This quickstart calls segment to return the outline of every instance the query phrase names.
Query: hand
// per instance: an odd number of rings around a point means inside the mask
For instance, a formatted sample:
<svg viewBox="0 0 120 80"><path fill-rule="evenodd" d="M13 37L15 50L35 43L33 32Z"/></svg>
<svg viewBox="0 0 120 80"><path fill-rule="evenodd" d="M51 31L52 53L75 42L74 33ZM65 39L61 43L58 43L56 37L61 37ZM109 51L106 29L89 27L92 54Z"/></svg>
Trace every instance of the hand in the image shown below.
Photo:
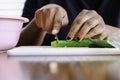
<svg viewBox="0 0 120 80"><path fill-rule="evenodd" d="M45 31L48 31L46 32L51 33L55 35L56 34L60 31L61 27L62 27L68 24L68 19L66 11L61 7L57 5L53 4L48 4L50 5L47 5L39 9L35 12L35 21L38 27Z"/></svg>
<svg viewBox="0 0 120 80"><path fill-rule="evenodd" d="M74 21L68 34L68 35L67 39L70 40L74 39L81 40L85 38L94 38L101 39L101 40L107 37L106 30L105 32L106 28L105 30L105 24L102 18L99 14L95 13L97 12L93 10L82 10L79 14Z"/></svg>

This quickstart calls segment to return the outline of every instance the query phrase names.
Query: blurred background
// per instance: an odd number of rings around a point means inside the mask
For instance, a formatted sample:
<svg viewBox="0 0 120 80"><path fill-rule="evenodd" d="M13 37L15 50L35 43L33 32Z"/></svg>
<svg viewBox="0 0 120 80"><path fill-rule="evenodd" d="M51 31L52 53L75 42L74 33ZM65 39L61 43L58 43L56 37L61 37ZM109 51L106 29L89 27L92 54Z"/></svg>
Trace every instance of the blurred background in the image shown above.
<svg viewBox="0 0 120 80"><path fill-rule="evenodd" d="M25 0L0 0L0 15L5 15L14 16L12 15L17 16L21 16L24 5Z"/></svg>

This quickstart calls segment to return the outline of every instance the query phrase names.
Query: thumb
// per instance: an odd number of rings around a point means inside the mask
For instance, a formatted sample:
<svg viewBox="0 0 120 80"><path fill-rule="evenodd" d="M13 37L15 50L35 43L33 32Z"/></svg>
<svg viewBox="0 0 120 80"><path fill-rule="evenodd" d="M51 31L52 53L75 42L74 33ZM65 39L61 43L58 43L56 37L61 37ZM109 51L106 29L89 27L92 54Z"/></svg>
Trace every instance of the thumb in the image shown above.
<svg viewBox="0 0 120 80"><path fill-rule="evenodd" d="M62 25L58 22L53 25L52 34L54 35L58 34L60 30Z"/></svg>
<svg viewBox="0 0 120 80"><path fill-rule="evenodd" d="M55 35L60 31L61 27L66 26L68 23L68 17L67 16L63 16L62 18L54 21L53 27L52 34Z"/></svg>
<svg viewBox="0 0 120 80"><path fill-rule="evenodd" d="M60 30L62 26L62 18L60 12L58 11L55 15L54 19L53 24L52 34L54 35L58 34L58 33Z"/></svg>
<svg viewBox="0 0 120 80"><path fill-rule="evenodd" d="M55 14L54 22L53 20L53 25L52 34L55 35L60 31L61 27L66 26L68 23L68 17L66 12L64 10L64 14L63 12L62 14L60 10L56 12L58 13Z"/></svg>
<svg viewBox="0 0 120 80"><path fill-rule="evenodd" d="M63 16L62 19L62 26L66 26L67 25L69 21L68 22L68 18L67 14Z"/></svg>

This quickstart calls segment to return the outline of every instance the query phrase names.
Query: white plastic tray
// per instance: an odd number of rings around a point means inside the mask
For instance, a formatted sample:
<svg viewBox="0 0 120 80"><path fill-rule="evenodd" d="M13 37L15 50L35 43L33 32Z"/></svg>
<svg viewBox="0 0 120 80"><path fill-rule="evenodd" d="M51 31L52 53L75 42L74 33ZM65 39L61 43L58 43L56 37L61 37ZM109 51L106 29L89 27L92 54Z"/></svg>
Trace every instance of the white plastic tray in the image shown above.
<svg viewBox="0 0 120 80"><path fill-rule="evenodd" d="M120 49L118 48L53 48L49 46L20 46L22 47L17 47L7 51L7 54L10 56L78 56L76 55L81 56L79 55L83 56L87 55L85 56L90 55L113 55L120 54Z"/></svg>

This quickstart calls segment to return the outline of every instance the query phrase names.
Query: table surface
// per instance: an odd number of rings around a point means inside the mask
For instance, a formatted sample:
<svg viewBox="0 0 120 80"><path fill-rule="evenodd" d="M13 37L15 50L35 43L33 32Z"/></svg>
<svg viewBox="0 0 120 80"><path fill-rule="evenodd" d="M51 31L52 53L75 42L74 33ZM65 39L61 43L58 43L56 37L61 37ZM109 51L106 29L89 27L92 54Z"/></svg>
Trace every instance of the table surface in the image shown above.
<svg viewBox="0 0 120 80"><path fill-rule="evenodd" d="M107 55L87 56L88 55L82 56L83 55L77 56L28 56L9 56L6 51L0 51L0 80L120 80L119 74L120 72L119 65L120 67L120 63L119 61L120 57L119 53L118 55Z"/></svg>

